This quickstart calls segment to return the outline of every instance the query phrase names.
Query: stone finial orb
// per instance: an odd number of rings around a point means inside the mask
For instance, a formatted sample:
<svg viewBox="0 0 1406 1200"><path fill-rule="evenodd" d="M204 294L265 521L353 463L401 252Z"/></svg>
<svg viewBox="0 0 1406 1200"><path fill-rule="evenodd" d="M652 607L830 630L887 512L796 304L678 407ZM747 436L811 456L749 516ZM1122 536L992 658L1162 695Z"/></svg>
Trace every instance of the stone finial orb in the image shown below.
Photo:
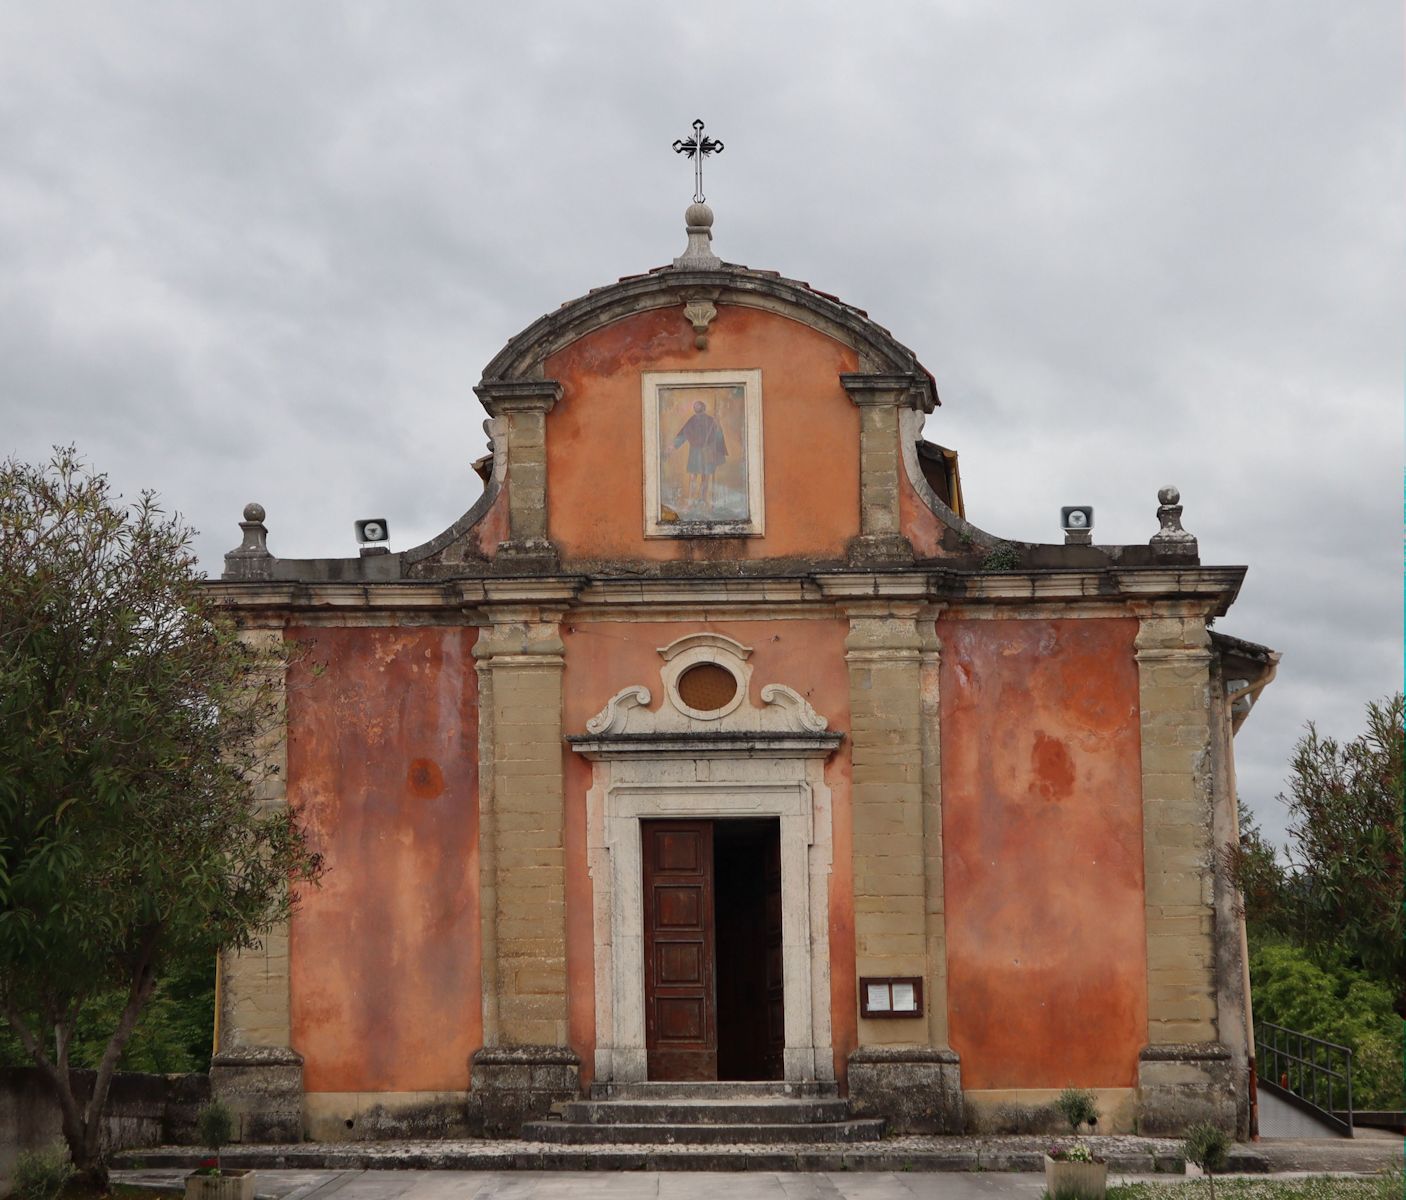
<svg viewBox="0 0 1406 1200"><path fill-rule="evenodd" d="M266 512L263 506L256 502L251 502L244 507L243 516L245 521L256 523L261 523L265 520Z"/></svg>
<svg viewBox="0 0 1406 1200"><path fill-rule="evenodd" d="M1164 505L1174 505L1180 503L1180 494L1178 489L1174 486L1168 486L1163 487L1159 490L1158 495L1159 502Z"/></svg>
<svg viewBox="0 0 1406 1200"><path fill-rule="evenodd" d="M707 228L711 228L714 222L714 215L710 207L706 203L696 202L688 207L685 214L685 226Z"/></svg>

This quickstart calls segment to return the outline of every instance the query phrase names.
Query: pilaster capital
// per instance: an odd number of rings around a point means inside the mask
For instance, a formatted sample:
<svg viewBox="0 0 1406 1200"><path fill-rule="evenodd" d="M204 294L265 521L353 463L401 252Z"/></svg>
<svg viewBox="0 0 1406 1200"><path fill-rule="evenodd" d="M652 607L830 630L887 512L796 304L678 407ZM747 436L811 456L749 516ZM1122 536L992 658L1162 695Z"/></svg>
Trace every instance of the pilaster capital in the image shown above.
<svg viewBox="0 0 1406 1200"><path fill-rule="evenodd" d="M561 637L561 622L567 611L566 604L534 602L521 598L479 605L479 612L491 623L483 627L474 645L473 654L480 669L516 666L564 666L564 644Z"/></svg>
<svg viewBox="0 0 1406 1200"><path fill-rule="evenodd" d="M842 385L853 402L860 407L880 407L909 408L928 412L932 408L930 383L924 376L908 373L842 373L839 378Z"/></svg>
<svg viewBox="0 0 1406 1200"><path fill-rule="evenodd" d="M510 413L549 413L562 395L562 385L556 380L530 380L485 379L473 388L475 393L491 416L497 418Z"/></svg>
<svg viewBox="0 0 1406 1200"><path fill-rule="evenodd" d="M1141 661L1159 658L1210 659L1210 635L1203 618L1196 616L1174 615L1142 616L1134 643L1137 658Z"/></svg>
<svg viewBox="0 0 1406 1200"><path fill-rule="evenodd" d="M850 628L845 640L846 660L850 662L876 659L917 661L927 647L918 617L920 605L898 605L861 612L849 611Z"/></svg>

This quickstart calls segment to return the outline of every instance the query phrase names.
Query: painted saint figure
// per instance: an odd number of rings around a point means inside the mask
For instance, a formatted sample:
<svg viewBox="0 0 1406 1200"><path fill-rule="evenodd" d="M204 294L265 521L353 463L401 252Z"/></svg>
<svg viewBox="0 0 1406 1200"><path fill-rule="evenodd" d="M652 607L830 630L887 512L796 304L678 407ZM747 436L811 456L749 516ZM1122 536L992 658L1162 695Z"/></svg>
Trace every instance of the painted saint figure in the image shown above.
<svg viewBox="0 0 1406 1200"><path fill-rule="evenodd" d="M674 441L673 447L678 450L686 441L689 447L687 466L688 482L686 500L712 504L714 474L728 456L725 437L721 426L714 417L707 412L705 403L700 400L693 403L693 415L687 420Z"/></svg>

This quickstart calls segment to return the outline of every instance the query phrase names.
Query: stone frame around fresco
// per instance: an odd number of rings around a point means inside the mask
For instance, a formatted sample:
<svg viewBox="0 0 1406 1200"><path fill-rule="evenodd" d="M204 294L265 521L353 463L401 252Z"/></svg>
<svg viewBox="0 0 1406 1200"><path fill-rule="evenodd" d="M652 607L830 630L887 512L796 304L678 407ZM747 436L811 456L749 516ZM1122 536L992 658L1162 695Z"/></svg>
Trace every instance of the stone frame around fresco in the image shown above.
<svg viewBox="0 0 1406 1200"><path fill-rule="evenodd" d="M648 538L728 537L758 537L764 534L764 483L761 404L762 385L760 368L679 372L646 372L641 375L642 410L643 414L644 536ZM659 453L659 389L666 387L690 387L741 386L744 390L744 424L748 519L732 521L689 521L667 522L661 519L661 467Z"/></svg>

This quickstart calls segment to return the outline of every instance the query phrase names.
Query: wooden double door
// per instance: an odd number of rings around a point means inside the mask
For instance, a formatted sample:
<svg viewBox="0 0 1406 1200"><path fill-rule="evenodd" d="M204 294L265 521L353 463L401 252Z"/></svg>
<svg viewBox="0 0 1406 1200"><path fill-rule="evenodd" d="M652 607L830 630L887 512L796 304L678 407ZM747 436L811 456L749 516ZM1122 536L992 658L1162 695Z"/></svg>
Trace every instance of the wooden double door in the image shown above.
<svg viewBox="0 0 1406 1200"><path fill-rule="evenodd" d="M644 908L646 1037L649 1079L658 1081L782 1079L784 1024L779 820L773 818L744 820L648 820L641 822Z"/></svg>

